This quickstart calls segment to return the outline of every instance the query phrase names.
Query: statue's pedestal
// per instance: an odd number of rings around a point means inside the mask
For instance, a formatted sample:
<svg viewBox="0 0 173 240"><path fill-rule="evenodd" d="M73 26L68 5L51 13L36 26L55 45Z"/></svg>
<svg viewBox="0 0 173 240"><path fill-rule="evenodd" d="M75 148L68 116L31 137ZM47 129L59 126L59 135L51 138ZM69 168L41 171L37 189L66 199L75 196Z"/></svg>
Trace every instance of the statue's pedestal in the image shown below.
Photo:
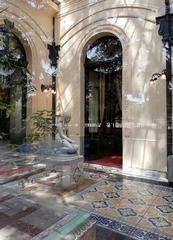
<svg viewBox="0 0 173 240"><path fill-rule="evenodd" d="M62 154L55 157L56 156L51 156L47 157L47 156L42 157L42 162L45 163L46 167L46 170L48 174L51 172L58 172L60 175L60 182L62 187L67 188L74 184L78 184L81 176L83 175L83 163L84 159L82 155L64 155Z"/></svg>

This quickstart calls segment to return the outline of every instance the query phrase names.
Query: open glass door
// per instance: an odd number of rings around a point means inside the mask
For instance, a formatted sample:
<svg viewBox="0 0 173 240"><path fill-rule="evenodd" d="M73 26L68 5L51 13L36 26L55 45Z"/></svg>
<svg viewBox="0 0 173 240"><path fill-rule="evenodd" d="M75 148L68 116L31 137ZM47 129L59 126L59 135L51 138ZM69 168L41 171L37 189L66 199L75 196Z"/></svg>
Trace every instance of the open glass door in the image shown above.
<svg viewBox="0 0 173 240"><path fill-rule="evenodd" d="M92 45L88 46L87 56L85 62L85 159L89 161L92 160L97 160L104 157L122 156L122 49L121 44L118 38L112 36L108 36L97 39Z"/></svg>

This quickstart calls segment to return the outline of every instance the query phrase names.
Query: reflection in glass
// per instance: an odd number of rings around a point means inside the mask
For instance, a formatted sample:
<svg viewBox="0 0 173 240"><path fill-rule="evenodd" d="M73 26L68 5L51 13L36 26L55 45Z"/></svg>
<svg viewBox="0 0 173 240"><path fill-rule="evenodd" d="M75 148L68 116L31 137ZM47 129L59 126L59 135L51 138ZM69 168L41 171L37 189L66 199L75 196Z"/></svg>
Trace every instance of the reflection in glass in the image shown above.
<svg viewBox="0 0 173 240"><path fill-rule="evenodd" d="M26 56L24 48L19 39L15 34L4 27L1 27L0 30L0 131L1 135L4 135L6 139L10 139L13 142L17 143L21 142L25 135L26 104L27 80L27 65Z"/></svg>
<svg viewBox="0 0 173 240"><path fill-rule="evenodd" d="M97 146L102 149L102 155L117 154L121 154L122 150L122 131L121 129L122 113L122 49L121 44L118 38L111 36L106 37L102 37L95 41L92 45L88 46L87 55L85 62L85 157L90 160L90 159L94 159L99 157L100 151L97 152Z"/></svg>

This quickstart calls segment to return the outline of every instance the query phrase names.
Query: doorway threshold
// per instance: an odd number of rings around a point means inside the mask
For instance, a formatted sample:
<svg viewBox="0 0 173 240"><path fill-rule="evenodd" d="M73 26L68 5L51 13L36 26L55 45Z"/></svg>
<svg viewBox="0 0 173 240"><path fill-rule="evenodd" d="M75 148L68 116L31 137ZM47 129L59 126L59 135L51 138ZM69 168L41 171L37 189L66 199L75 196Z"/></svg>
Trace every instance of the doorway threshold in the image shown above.
<svg viewBox="0 0 173 240"><path fill-rule="evenodd" d="M133 168L119 169L121 168L110 167L96 164L84 163L84 168L96 171L100 171L104 172L108 174L115 174L129 177L142 179L147 180L155 181L157 182L164 183L168 183L168 179L166 177L166 172L162 172L156 171L148 170Z"/></svg>

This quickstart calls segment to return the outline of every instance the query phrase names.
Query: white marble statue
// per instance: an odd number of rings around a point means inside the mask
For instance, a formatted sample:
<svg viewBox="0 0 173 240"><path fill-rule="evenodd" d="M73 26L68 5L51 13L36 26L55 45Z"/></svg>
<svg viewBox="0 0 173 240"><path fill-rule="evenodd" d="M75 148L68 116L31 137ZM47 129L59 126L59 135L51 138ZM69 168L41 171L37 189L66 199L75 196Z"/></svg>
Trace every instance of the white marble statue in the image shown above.
<svg viewBox="0 0 173 240"><path fill-rule="evenodd" d="M60 122L56 124L56 135L55 139L58 146L59 148L60 146L60 151L65 154L72 154L77 153L78 147L78 145L73 140L68 137L67 136L65 132L66 132L66 125L70 122L71 118L71 115L67 112L63 112L61 116L61 118Z"/></svg>

